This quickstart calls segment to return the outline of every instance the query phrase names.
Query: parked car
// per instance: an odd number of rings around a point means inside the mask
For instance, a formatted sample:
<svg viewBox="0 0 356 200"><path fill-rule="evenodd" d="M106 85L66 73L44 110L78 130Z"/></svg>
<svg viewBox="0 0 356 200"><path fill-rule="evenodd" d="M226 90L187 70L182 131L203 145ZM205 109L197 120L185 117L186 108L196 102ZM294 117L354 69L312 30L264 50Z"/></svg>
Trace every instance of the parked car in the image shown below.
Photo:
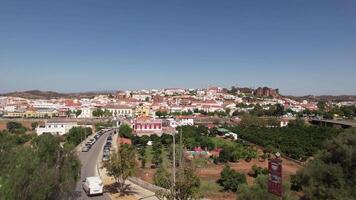
<svg viewBox="0 0 356 200"><path fill-rule="evenodd" d="M103 160L104 161L108 161L109 159L109 155L103 155L102 161Z"/></svg>
<svg viewBox="0 0 356 200"><path fill-rule="evenodd" d="M85 191L88 196L97 195L102 195L103 193L103 184L101 179L99 178L101 177L88 177L84 179L83 182L82 186L84 191Z"/></svg>
<svg viewBox="0 0 356 200"><path fill-rule="evenodd" d="M88 142L84 145L90 147L92 146L92 143Z"/></svg>
<svg viewBox="0 0 356 200"><path fill-rule="evenodd" d="M82 148L82 152L88 152L89 151L91 146L83 146Z"/></svg>
<svg viewBox="0 0 356 200"><path fill-rule="evenodd" d="M109 156L110 155L110 151L104 151L103 154L103 156Z"/></svg>

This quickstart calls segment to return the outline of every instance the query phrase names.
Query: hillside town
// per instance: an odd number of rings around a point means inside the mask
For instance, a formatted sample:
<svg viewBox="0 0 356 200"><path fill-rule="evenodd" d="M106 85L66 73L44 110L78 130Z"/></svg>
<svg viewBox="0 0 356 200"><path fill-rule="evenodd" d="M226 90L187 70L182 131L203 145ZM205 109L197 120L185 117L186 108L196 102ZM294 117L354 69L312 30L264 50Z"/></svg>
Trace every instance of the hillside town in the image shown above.
<svg viewBox="0 0 356 200"><path fill-rule="evenodd" d="M266 87L260 87L256 89L234 87L227 89L220 87L209 87L204 89L196 89L170 88L158 90L119 91L113 94L107 95L98 95L91 98L66 98L44 99L28 99L17 97L8 96L0 97L0 115L4 118L25 118L56 119L56 123L62 119L81 119L104 118L120 119L132 125L136 134L141 135L146 135L168 133L172 132L179 125L203 125L210 128L215 126L220 123L235 124L239 123L239 113L248 112L258 108L267 111L280 104L285 112L278 116L279 126L287 126L288 120L296 118L296 113L302 113L304 110L313 111L317 110L317 102L311 102L306 100L300 101L293 100L280 95L278 89L274 89ZM48 129L42 131L56 132ZM344 102L340 104L345 104L348 102Z"/></svg>

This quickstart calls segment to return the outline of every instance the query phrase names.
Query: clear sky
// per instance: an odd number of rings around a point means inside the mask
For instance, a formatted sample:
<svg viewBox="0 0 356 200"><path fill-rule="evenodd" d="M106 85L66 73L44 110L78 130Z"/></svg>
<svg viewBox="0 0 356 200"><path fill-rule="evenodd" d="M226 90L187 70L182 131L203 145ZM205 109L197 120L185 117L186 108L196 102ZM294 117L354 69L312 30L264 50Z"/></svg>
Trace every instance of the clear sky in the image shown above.
<svg viewBox="0 0 356 200"><path fill-rule="evenodd" d="M199 0L140 0L50 0L36 1L0 0L0 92L36 89L65 92L127 89L179 87L199 88L214 85L228 87L234 85L254 87L267 86L280 88L282 94L304 95L309 94L356 94L356 0L350 0Z"/></svg>

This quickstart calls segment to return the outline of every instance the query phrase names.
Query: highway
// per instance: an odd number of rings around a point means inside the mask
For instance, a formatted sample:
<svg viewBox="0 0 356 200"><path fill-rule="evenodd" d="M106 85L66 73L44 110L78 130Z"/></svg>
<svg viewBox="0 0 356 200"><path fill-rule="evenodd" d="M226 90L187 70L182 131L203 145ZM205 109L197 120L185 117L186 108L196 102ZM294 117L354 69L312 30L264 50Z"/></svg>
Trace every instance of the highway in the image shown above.
<svg viewBox="0 0 356 200"><path fill-rule="evenodd" d="M82 200L88 200L86 199L95 200L110 200L110 199L109 195L104 193L104 195L100 196L88 197L82 188L82 180L86 178L87 177L94 176L98 176L98 172L96 166L96 165L99 160L99 155L101 155L101 151L103 150L103 147L109 134L114 132L114 130L110 130L102 135L99 139L92 147L88 152L78 152L78 155L82 165L81 171L81 175L80 179L77 183L74 200L75 199Z"/></svg>

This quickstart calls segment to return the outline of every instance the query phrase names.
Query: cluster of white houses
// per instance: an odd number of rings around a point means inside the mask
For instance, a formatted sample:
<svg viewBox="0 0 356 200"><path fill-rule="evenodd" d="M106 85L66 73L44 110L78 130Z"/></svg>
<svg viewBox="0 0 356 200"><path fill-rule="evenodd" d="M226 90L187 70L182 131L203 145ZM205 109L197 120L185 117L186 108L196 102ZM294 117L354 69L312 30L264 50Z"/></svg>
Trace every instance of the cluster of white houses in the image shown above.
<svg viewBox="0 0 356 200"><path fill-rule="evenodd" d="M64 135L69 132L70 129L74 127L88 127L92 128L92 126L90 125L81 126L76 122L63 122L57 121L59 122L46 122L45 125L41 126L38 126L36 129L36 133L37 135L41 135L45 133L50 133L54 135L58 135L60 136Z"/></svg>

